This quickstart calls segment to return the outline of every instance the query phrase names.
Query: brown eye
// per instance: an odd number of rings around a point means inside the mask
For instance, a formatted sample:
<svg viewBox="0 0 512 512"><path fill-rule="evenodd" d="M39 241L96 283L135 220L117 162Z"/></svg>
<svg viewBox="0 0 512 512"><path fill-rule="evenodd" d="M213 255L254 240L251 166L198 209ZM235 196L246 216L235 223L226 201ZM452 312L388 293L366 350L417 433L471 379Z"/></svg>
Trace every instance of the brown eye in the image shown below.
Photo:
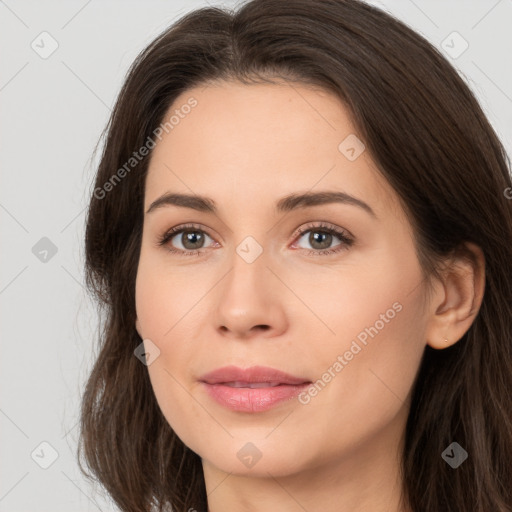
<svg viewBox="0 0 512 512"><path fill-rule="evenodd" d="M182 245L184 249L193 250L202 248L205 238L205 234L199 231L187 231L182 232L178 238ZM176 235L171 238L174 238L178 235Z"/></svg>
<svg viewBox="0 0 512 512"><path fill-rule="evenodd" d="M308 239L308 243L314 248L312 249L323 250L329 248L332 242L333 236L332 234L324 232L318 230L316 231L310 231Z"/></svg>
<svg viewBox="0 0 512 512"><path fill-rule="evenodd" d="M299 244L301 239L305 239L307 244L309 244L311 249L309 254L318 254L318 255L335 253L350 247L353 243L353 239L343 232L333 228L333 227L323 225L321 226L314 226L304 230L300 230L300 236L297 243L300 248L309 249ZM340 242L333 246L332 245L337 238Z"/></svg>
<svg viewBox="0 0 512 512"><path fill-rule="evenodd" d="M194 226L180 226L173 228L160 237L158 243L159 246L165 246L171 253L179 253L183 255L197 255L201 253L201 250L206 248L208 239L213 242L211 237L201 229Z"/></svg>
<svg viewBox="0 0 512 512"><path fill-rule="evenodd" d="M211 239L207 234L200 230L194 229L182 229L169 235L165 243L168 243L178 250L183 251L191 251L204 248L206 238Z"/></svg>

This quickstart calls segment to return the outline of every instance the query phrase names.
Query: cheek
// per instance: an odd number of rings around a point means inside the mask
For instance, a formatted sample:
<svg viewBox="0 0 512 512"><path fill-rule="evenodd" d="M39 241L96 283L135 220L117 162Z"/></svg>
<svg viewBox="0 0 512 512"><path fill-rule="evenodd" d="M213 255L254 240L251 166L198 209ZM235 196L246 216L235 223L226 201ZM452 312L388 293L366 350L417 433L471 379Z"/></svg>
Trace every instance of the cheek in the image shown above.
<svg viewBox="0 0 512 512"><path fill-rule="evenodd" d="M152 338L164 340L172 336L174 329L181 323L188 321L187 313L199 299L196 280L200 277L187 274L185 270L173 267L166 263L166 259L160 254L153 254L148 250L143 249L141 253L137 275L135 295L137 317L142 327L144 336L148 338Z"/></svg>
<svg viewBox="0 0 512 512"><path fill-rule="evenodd" d="M401 299L402 310L381 329L373 330L376 316L370 314L361 332L367 334L366 344L359 341L357 336L340 339L338 346L326 357L318 373L319 380L315 385L318 393L304 406L315 419L315 428L312 432L312 444L323 444L322 438L329 438L331 452L344 453L376 437L390 425L405 422L409 408L408 397L415 379L424 349L421 333L421 321L418 322L418 310L413 302ZM383 300L383 308L376 307L372 313L386 312L387 301ZM340 354L344 363L337 359Z"/></svg>
<svg viewBox="0 0 512 512"><path fill-rule="evenodd" d="M422 297L422 273L411 243L407 240L394 247L391 243L380 250L367 254L368 258L352 268L344 267L326 272L318 272L315 276L315 288L306 274L295 280L298 289L304 291L305 301L312 312L310 326L317 325L317 333L305 354L309 361L315 361L316 376L324 381L330 380L323 390L318 392L318 399L328 411L329 402L351 404L351 410L370 410L377 405L389 403L400 404L400 399L405 400L414 379L424 348L425 322ZM332 410L332 416L346 419L342 413ZM311 329L310 336L316 332Z"/></svg>
<svg viewBox="0 0 512 512"><path fill-rule="evenodd" d="M184 389L189 387L190 371L193 366L193 359L198 353L191 349L190 336L188 328L199 310L193 307L198 301L198 282L191 286L191 276L174 269L172 273L158 258L147 256L142 251L137 275L135 296L137 317L139 321L144 339L148 339L158 347L159 355L147 368L156 399L161 410L167 421L187 445L194 446L194 440L188 437L191 424L199 424L205 420L201 415L201 409L191 406L191 395Z"/></svg>
<svg viewBox="0 0 512 512"><path fill-rule="evenodd" d="M391 264L386 268L368 269L365 273L358 275L347 274L346 278L338 281L338 286L330 285L323 318L335 334L326 333L322 339L306 356L315 363L317 380L314 387L313 396L304 397L305 406L316 419L318 443L323 435L328 435L337 449L345 449L351 442L355 443L380 431L399 414L403 415L409 393L414 382L424 349L425 318L423 314L422 289L418 284L421 280L420 268L413 266L406 272ZM337 436L342 431L345 436Z"/></svg>

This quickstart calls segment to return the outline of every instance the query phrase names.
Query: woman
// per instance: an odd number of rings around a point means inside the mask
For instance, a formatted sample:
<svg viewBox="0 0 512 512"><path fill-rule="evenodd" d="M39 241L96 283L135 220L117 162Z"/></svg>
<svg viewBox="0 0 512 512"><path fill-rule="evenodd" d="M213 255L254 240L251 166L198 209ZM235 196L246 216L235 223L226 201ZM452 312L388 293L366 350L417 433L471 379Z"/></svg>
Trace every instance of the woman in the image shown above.
<svg viewBox="0 0 512 512"><path fill-rule="evenodd" d="M98 356L82 399L81 446L88 466L123 511L161 510L218 512L227 510L418 511L512 511L512 413L511 390L512 221L510 164L503 147L471 92L448 62L424 39L388 14L355 0L291 1L252 0L234 12L206 7L186 15L145 49L132 66L112 114L88 212L86 243L87 283L108 313Z"/></svg>

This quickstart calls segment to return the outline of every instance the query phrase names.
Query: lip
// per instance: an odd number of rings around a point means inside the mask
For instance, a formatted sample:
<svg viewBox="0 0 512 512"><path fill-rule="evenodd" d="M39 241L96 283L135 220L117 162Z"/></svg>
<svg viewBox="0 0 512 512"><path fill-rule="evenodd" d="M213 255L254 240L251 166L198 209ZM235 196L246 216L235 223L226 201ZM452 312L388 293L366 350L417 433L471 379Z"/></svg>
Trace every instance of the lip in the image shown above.
<svg viewBox="0 0 512 512"><path fill-rule="evenodd" d="M227 366L205 374L199 380L209 396L222 405L232 410L242 412L264 412L280 403L294 398L310 385L311 381L301 377L296 377L276 369L262 366L255 366L245 369L232 366ZM268 387L258 387L266 384ZM248 387L252 385L257 387Z"/></svg>
<svg viewBox="0 0 512 512"><path fill-rule="evenodd" d="M308 379L294 376L273 368L262 366L255 366L245 369L234 366L226 366L207 373L198 379L209 384L220 384L232 382L263 383L269 383L276 382L280 384L297 385L310 382Z"/></svg>

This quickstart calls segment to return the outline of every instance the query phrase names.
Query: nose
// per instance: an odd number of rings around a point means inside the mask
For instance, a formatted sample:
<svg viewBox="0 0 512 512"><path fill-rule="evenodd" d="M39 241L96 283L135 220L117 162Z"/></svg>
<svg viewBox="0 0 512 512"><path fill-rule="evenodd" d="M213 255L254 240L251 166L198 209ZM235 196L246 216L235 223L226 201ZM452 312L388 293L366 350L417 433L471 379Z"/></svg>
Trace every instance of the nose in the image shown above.
<svg viewBox="0 0 512 512"><path fill-rule="evenodd" d="M216 311L216 322L217 328L221 335L232 338L249 339L258 336L268 338L280 335L287 327L287 317L284 305L286 288L267 265L267 259L264 251L255 261L249 263L237 254L234 254L232 267L218 287L218 299Z"/></svg>

